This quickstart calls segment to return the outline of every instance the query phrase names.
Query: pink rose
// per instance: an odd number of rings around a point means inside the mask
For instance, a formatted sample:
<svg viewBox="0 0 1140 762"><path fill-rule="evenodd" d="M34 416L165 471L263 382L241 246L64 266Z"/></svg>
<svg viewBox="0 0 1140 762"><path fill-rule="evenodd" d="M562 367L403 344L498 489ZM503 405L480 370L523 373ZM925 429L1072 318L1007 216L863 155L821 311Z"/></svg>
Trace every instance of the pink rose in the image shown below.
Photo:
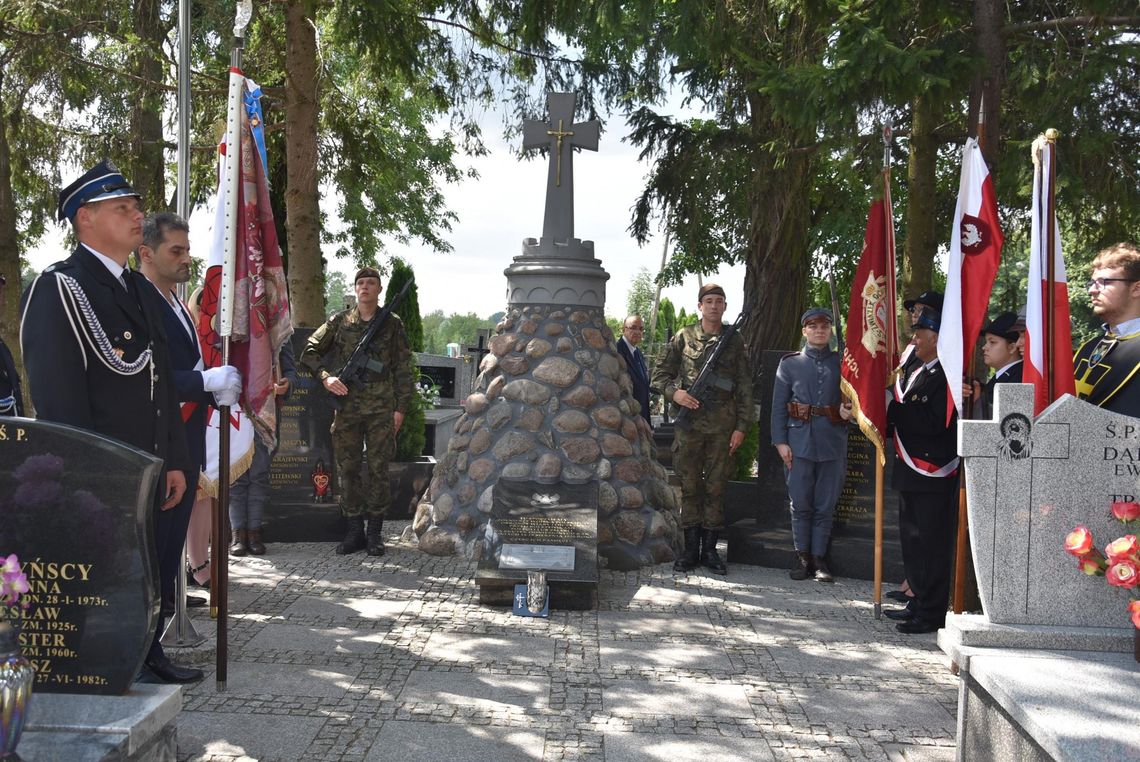
<svg viewBox="0 0 1140 762"><path fill-rule="evenodd" d="M1078 569L1085 574L1091 576L1099 575L1103 572L1102 561L1104 559L1099 558L1099 554L1090 554L1078 558Z"/></svg>
<svg viewBox="0 0 1140 762"><path fill-rule="evenodd" d="M1127 559L1117 560L1110 563L1106 571L1107 582L1111 585L1127 589L1135 589L1140 582L1140 568L1134 560Z"/></svg>
<svg viewBox="0 0 1140 762"><path fill-rule="evenodd" d="M1136 502L1126 502L1120 501L1112 503L1111 510L1114 517L1120 521L1127 523L1140 519L1140 503Z"/></svg>
<svg viewBox="0 0 1140 762"><path fill-rule="evenodd" d="M1093 539L1091 531L1086 526L1077 526L1074 530L1067 535L1064 542L1065 550L1072 555L1079 557L1086 555L1093 549Z"/></svg>
<svg viewBox="0 0 1140 762"><path fill-rule="evenodd" d="M1130 558L1136 560L1140 551L1140 546L1135 535L1126 535L1113 541L1106 546L1105 555L1109 558L1115 561Z"/></svg>
<svg viewBox="0 0 1140 762"><path fill-rule="evenodd" d="M1134 599L1129 604L1127 609L1131 614L1132 622L1137 629L1140 629L1140 599Z"/></svg>

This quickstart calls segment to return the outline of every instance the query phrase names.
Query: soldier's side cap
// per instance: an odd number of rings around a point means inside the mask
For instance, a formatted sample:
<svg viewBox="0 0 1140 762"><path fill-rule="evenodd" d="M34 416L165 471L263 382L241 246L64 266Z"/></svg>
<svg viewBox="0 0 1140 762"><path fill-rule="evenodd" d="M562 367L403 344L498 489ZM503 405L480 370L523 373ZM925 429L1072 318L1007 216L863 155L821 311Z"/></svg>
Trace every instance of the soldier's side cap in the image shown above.
<svg viewBox="0 0 1140 762"><path fill-rule="evenodd" d="M72 220L80 207L89 203L127 196L142 197L137 191L133 189L122 174L110 161L105 159L89 170L76 180L60 191L58 207L58 220Z"/></svg>
<svg viewBox="0 0 1140 762"><path fill-rule="evenodd" d="M904 301L904 306L907 310L911 310L917 302L919 303L931 306L940 313L943 309L944 295L940 292L932 290L928 290L921 293L918 297Z"/></svg>
<svg viewBox="0 0 1140 762"><path fill-rule="evenodd" d="M914 318L912 325L912 329L925 328L938 333L940 329L941 315L939 311L926 307L919 312Z"/></svg>
<svg viewBox="0 0 1140 762"><path fill-rule="evenodd" d="M1012 312L1006 312L998 315L987 325L982 328L981 334L992 334L1001 337L1007 341L1014 342L1019 338L1019 332L1017 328L1018 316Z"/></svg>
<svg viewBox="0 0 1140 762"><path fill-rule="evenodd" d="M815 307L813 307L804 312L801 317L801 326L806 325L808 321L820 317L825 318L829 323L834 323L833 317L830 311L826 309Z"/></svg>
<svg viewBox="0 0 1140 762"><path fill-rule="evenodd" d="M357 272L354 279L354 283L363 278L370 277L376 278L377 280L381 280L381 275L377 269L370 267L362 267Z"/></svg>
<svg viewBox="0 0 1140 762"><path fill-rule="evenodd" d="M710 295L718 295L726 299L726 294L722 287L714 283L707 283L699 289L698 301L702 301L705 296Z"/></svg>

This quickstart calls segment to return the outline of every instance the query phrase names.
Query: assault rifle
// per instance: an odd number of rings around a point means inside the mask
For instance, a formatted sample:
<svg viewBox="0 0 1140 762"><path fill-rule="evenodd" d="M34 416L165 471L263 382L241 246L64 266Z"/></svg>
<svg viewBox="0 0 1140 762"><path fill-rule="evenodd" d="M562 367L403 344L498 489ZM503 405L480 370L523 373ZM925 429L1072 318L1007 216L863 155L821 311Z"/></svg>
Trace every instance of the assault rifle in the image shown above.
<svg viewBox="0 0 1140 762"><path fill-rule="evenodd" d="M367 371L382 373L385 365L368 355L370 345L391 314L399 308L408 290L414 281L409 279L397 295L374 316L343 367L336 375L349 389L364 382Z"/></svg>
<svg viewBox="0 0 1140 762"><path fill-rule="evenodd" d="M717 366L721 357L728 347L732 339L747 318L747 313L742 311L733 324L723 327L712 352L692 385L685 391L698 400L702 409L709 409L716 406L711 394L712 390L731 391L734 386L733 380L717 373ZM686 407L681 407L674 420L675 426L686 431L692 428L693 423L691 417L693 411Z"/></svg>

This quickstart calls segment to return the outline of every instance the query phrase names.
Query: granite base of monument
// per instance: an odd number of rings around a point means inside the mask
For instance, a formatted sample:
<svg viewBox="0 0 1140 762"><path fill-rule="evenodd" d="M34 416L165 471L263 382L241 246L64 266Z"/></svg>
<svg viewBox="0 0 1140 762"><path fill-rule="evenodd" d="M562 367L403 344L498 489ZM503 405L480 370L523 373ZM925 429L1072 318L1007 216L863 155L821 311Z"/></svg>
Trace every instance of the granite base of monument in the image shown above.
<svg viewBox="0 0 1140 762"><path fill-rule="evenodd" d="M595 608L598 577L597 542L597 484L543 484L527 480L501 478L494 487L491 515L487 525L475 578L481 604L512 607L517 583L526 583L529 571L544 571L549 589L549 607L555 609L584 610Z"/></svg>
<svg viewBox="0 0 1140 762"><path fill-rule="evenodd" d="M181 687L174 685L153 685L135 684L123 696L91 696L48 694L34 696L18 750L22 758L29 760L67 760L71 762L167 762L177 758L176 719L182 708Z"/></svg>

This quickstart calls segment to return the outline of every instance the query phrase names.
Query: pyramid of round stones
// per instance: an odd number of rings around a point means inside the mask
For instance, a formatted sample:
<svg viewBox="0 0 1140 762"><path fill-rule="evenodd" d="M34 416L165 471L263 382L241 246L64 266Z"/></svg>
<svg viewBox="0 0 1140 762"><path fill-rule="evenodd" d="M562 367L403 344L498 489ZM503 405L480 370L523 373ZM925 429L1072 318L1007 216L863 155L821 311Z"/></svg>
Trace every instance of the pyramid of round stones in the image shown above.
<svg viewBox="0 0 1140 762"><path fill-rule="evenodd" d="M445 456L435 468L429 490L418 507L413 525L421 550L436 555L462 554L474 559L481 550L482 533L491 511L493 486L499 476L531 479L544 483L597 481L599 485L598 526L599 563L621 571L671 561L679 549L677 498L652 450L652 431L640 414L632 393L632 383L600 309L539 304L511 306L490 343L491 352L483 359L475 391L467 398L466 412L459 420Z"/></svg>

